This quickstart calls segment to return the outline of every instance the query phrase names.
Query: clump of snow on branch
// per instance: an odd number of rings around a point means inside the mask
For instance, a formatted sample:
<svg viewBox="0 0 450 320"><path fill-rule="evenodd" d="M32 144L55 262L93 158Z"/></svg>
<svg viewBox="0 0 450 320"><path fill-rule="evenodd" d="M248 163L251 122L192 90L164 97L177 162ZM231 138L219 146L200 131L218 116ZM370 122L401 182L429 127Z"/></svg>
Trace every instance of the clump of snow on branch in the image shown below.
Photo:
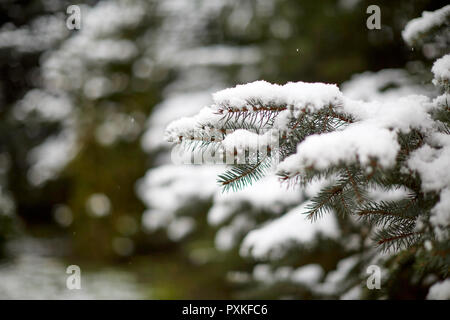
<svg viewBox="0 0 450 320"><path fill-rule="evenodd" d="M424 11L421 17L411 20L405 27L402 33L402 36L406 43L411 45L415 42L433 29L442 26L449 26L450 9L450 5L446 6L433 12Z"/></svg>
<svg viewBox="0 0 450 320"><path fill-rule="evenodd" d="M372 101L387 101L414 94L428 95L433 94L434 87L431 85L424 85L419 77L416 81L415 77L405 70L401 69L384 69L377 72L373 72L367 71L363 73L354 75L340 86L345 97L356 100L362 100L367 102Z"/></svg>
<svg viewBox="0 0 450 320"><path fill-rule="evenodd" d="M429 300L449 300L450 298L450 279L446 279L446 280L439 282L435 283L430 289L428 293L427 298Z"/></svg>
<svg viewBox="0 0 450 320"><path fill-rule="evenodd" d="M335 238L339 236L339 229L334 216L330 214L325 215L316 221L309 220L305 214L307 211L308 201L291 210L279 218L270 222L258 229L250 231L243 241L241 249L241 255L251 255L256 258L267 258L276 259L281 257L287 243L291 242L299 244L307 244L313 240L318 234L322 234L326 237Z"/></svg>
<svg viewBox="0 0 450 320"><path fill-rule="evenodd" d="M287 158L278 165L278 172L287 175L294 175L303 171L305 167L311 167L322 170L332 165L337 165L341 163L349 164L357 162L367 166L372 159L376 159L382 167L390 167L394 165L399 148L396 135L400 132L408 133L412 128L428 129L432 126L432 122L427 112L429 108L428 98L424 96L410 96L387 102L370 102L366 103L345 99L341 109L361 120L347 126L342 130L316 135L311 135L297 146L297 152ZM367 141L371 141L370 145Z"/></svg>
<svg viewBox="0 0 450 320"><path fill-rule="evenodd" d="M408 162L408 166L419 174L422 180L422 187L424 191L437 191L440 195L440 201L432 208L430 220L435 227L436 232L441 239L444 236L440 230L441 226L445 230L450 224L450 174L448 169L450 160L450 139L448 135L436 133L430 139L431 145L427 144L414 152Z"/></svg>
<svg viewBox="0 0 450 320"><path fill-rule="evenodd" d="M450 189L446 188L440 193L441 200L437 205L431 209L432 216L430 220L433 224L438 226L440 225L446 227L450 226Z"/></svg>
<svg viewBox="0 0 450 320"><path fill-rule="evenodd" d="M435 133L430 139L430 144L427 144L412 153L407 165L412 169L417 171L420 175L422 180L422 186L425 191L438 191L450 186L450 174L448 167L450 156L450 137L447 135L439 133Z"/></svg>
<svg viewBox="0 0 450 320"><path fill-rule="evenodd" d="M449 86L450 78L450 54L448 54L443 57L435 61L431 70L433 72L435 84L438 84L444 87L448 87Z"/></svg>
<svg viewBox="0 0 450 320"><path fill-rule="evenodd" d="M197 92L195 93L180 93L170 96L161 103L155 106L155 108L151 116L148 121L147 126L148 128L142 139L142 145L145 151L154 151L158 148L164 146L164 131L167 125L178 118L188 116L192 116L198 112L202 106L209 104L211 101L210 95L205 92Z"/></svg>
<svg viewBox="0 0 450 320"><path fill-rule="evenodd" d="M214 105L212 107L213 109L227 111L256 111L263 106L284 109L288 108L295 109L305 108L311 111L315 111L333 104L339 104L342 98L342 96L337 86L320 83L291 82L284 85L271 84L265 81L257 81L244 85L238 85L233 88L223 90L213 94Z"/></svg>
<svg viewBox="0 0 450 320"><path fill-rule="evenodd" d="M208 211L208 221L213 225L217 225L223 223L242 208L246 205L251 206L253 210L261 212L265 210L270 210L272 214L277 215L281 214L286 208L295 204L301 202L301 195L299 190L294 188L288 188L282 185L276 177L272 175L264 178L247 188L231 193L225 193L221 192L215 194L212 208Z"/></svg>
<svg viewBox="0 0 450 320"><path fill-rule="evenodd" d="M298 145L296 154L290 156L281 163L277 168L279 172L285 175L294 175L301 172L307 167L312 167L319 170L323 170L333 165L337 165L341 163L350 164L358 161L365 165L369 164L372 158L380 159L379 164L384 167L393 166L399 147L394 133L388 130L374 126L360 125L359 124L347 128L346 130L333 132L321 136L315 135L307 137L302 143ZM367 141L372 141L373 143L367 145Z"/></svg>

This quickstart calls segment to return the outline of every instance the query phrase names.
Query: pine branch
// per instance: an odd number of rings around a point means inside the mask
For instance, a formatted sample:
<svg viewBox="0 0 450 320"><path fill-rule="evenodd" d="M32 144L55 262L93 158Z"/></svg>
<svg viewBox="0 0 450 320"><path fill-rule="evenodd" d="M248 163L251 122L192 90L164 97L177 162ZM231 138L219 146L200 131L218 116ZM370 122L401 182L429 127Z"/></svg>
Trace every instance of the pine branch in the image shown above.
<svg viewBox="0 0 450 320"><path fill-rule="evenodd" d="M363 202L363 196L362 198L361 192L355 181L355 180L347 166L346 168L345 166L345 170L348 178L351 183L352 186L355 192L358 202L361 203Z"/></svg>
<svg viewBox="0 0 450 320"><path fill-rule="evenodd" d="M247 106L240 108L232 107L226 104L220 105L217 114L223 115L222 122L223 120L226 127L232 119L235 123L234 126L244 126L245 124L260 129L272 124L277 115L282 111L287 110L287 106L283 104L279 105L275 104L265 104L261 101L257 99L246 99ZM255 124L259 123L259 125Z"/></svg>
<svg viewBox="0 0 450 320"><path fill-rule="evenodd" d="M415 221L403 221L389 224L388 226L376 232L373 238L376 242L379 247L384 251L388 251L392 250L397 251L408 248L412 246L420 241L422 232L418 232L414 230L415 225Z"/></svg>
<svg viewBox="0 0 450 320"><path fill-rule="evenodd" d="M332 200L340 195L343 191L343 187L339 185L327 187L321 190L317 196L311 199L311 203L308 208L308 211L306 212L308 219L315 220L320 217L325 213L327 213L334 208L331 205Z"/></svg>
<svg viewBox="0 0 450 320"><path fill-rule="evenodd" d="M415 223L415 221L420 212L414 204L416 199L406 199L398 202L389 201L371 202L365 204L358 209L357 214L360 219L372 225L385 226L392 223L413 222Z"/></svg>
<svg viewBox="0 0 450 320"><path fill-rule="evenodd" d="M219 176L218 183L223 186L223 191L228 191L233 188L233 192L239 190L252 183L258 180L264 176L266 172L271 166L270 157L265 157L255 164L251 164L233 165L228 171L223 174Z"/></svg>

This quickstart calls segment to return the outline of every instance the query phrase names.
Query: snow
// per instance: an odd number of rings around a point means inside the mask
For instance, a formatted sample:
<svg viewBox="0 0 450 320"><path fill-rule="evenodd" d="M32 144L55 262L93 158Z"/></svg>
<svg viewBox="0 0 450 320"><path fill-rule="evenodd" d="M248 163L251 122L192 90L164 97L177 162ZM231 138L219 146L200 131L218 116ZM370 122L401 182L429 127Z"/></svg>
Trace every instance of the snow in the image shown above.
<svg viewBox="0 0 450 320"><path fill-rule="evenodd" d="M336 182L337 175L333 175L332 176L324 178L318 178L316 177L311 180L308 184L304 186L303 191L306 197L308 198L312 198L316 196L322 189L331 185Z"/></svg>
<svg viewBox="0 0 450 320"><path fill-rule="evenodd" d="M236 148L238 153L250 149L256 151L259 145L262 145L266 142L262 139L267 135L267 133L263 136L251 131L243 129L237 129L226 136L222 143L225 150L229 151L234 152L234 148Z"/></svg>
<svg viewBox="0 0 450 320"><path fill-rule="evenodd" d="M428 112L432 106L428 97L421 95L410 95L408 96L383 102L374 101L365 103L348 99L347 98L342 106L342 111L353 115L356 119L363 120L362 124L370 124L382 128L399 130L403 133L408 133L412 129L420 129L424 131L429 129L433 126L433 122Z"/></svg>
<svg viewBox="0 0 450 320"><path fill-rule="evenodd" d="M431 70L434 75L434 79L437 83L435 84L442 84L447 83L447 87L449 85L450 77L450 54L448 54L443 57L435 61ZM449 7L450 10L450 4L448 7ZM449 9L449 13L450 15L450 11Z"/></svg>
<svg viewBox="0 0 450 320"><path fill-rule="evenodd" d="M445 93L435 98L432 103L436 108L441 108L450 106L450 94Z"/></svg>
<svg viewBox="0 0 450 320"><path fill-rule="evenodd" d="M279 141L278 134L278 130L269 130L262 134L257 133L242 129L233 130L229 129L225 130L220 129L225 121L224 117L211 109L212 108L205 107L196 115L192 117L184 117L170 123L167 127L165 133L165 137L166 141L174 143L188 142L192 140L199 141L206 141L218 143L217 150L222 154L226 155L227 163L233 163L234 159L234 152L236 148L238 155L244 156L244 151L249 151L253 157L256 156L256 152L267 152L267 146L270 146L274 151L278 146Z"/></svg>
<svg viewBox="0 0 450 320"><path fill-rule="evenodd" d="M409 168L418 172L422 181L422 187L425 192L430 191L437 191L450 186L450 172L449 168L450 158L450 135L439 133L434 133L429 139L431 146L426 144L412 153L407 163Z"/></svg>
<svg viewBox="0 0 450 320"><path fill-rule="evenodd" d="M413 193L412 191L403 186L401 186L387 190L385 188L374 186L372 186L368 188L368 196L373 200L377 202L386 201L399 201L406 198Z"/></svg>
<svg viewBox="0 0 450 320"><path fill-rule="evenodd" d="M216 179L217 174L222 168L218 166L203 166L187 165L183 166L173 165L165 165L149 170L143 179L138 185L138 192L142 199L149 207L156 208L159 206L166 211L171 211L173 212L182 207L185 203L194 202L194 199L201 200L206 200L212 197L213 193L217 190Z"/></svg>
<svg viewBox="0 0 450 320"><path fill-rule="evenodd" d="M336 105L340 103L342 99L342 95L337 86L335 85L320 83L290 82L284 85L272 84L265 81L257 81L243 85L238 85L235 87L222 90L213 94L213 98L216 109L224 109L225 111L229 108L242 111L245 110L254 111L254 106L258 107L258 104L276 108L280 111L288 107L297 110L305 108L312 112L331 105Z"/></svg>
<svg viewBox="0 0 450 320"><path fill-rule="evenodd" d="M170 95L159 104L155 106L149 119L147 125L147 130L142 138L142 146L145 151L154 151L157 149L167 145L164 144L164 131L166 126L171 122L181 117L187 117L195 115L202 107L211 103L211 99L209 93L204 92L185 93L179 93Z"/></svg>
<svg viewBox="0 0 450 320"><path fill-rule="evenodd" d="M247 154L247 158L254 162L260 161L268 153L267 150L269 146L275 155L279 145L279 139L278 130L267 130L264 134L260 134L244 129L238 129L225 136L225 137L220 143L220 149L226 156L226 163L234 163L234 159L239 163L246 163L246 152ZM270 158L274 161L276 161L275 156Z"/></svg>
<svg viewBox="0 0 450 320"><path fill-rule="evenodd" d="M231 110L253 112L253 106L260 107L265 106L278 108L281 120L277 119L274 124L274 131L285 126L292 112L317 111L332 104L336 112L352 116L356 121L336 131L308 137L297 146L297 152L284 160L277 168L278 173L297 174L307 167L323 170L333 165L357 163L368 166L374 158L383 169L394 166L400 147L397 141L397 136L400 132L409 133L413 128L425 132L434 130L433 122L428 113L434 107L427 96L415 95L388 100L365 102L344 97L336 86L316 83L289 83L284 86L261 81L251 83L220 91L213 95L213 105L204 108L194 117L184 118L171 123L166 130L167 141L179 142L185 139L208 139L216 133L221 124L223 114ZM305 211L303 205L246 234L241 246L241 254L259 258L283 254L283 246L290 242L306 243L312 240L319 231L327 231L332 237L338 234L336 222L333 218L325 223L321 222L311 225L305 224L305 217L296 211ZM213 224L222 224L240 209L246 198L240 198L243 193L226 196L216 194L213 206L208 215L209 222ZM266 138L270 134L259 135L243 129L239 129L225 136L224 140L214 140L226 148L240 150L261 144L261 138ZM216 239L217 246L221 248L232 248L242 233L251 228L252 220L240 224L238 219L219 230ZM407 196L408 189L398 189L387 192L372 190L373 198L398 199ZM257 201L250 201L253 210L253 202L268 203L275 201L269 197L264 201L266 194L271 192L269 188L255 193L250 188L247 194L258 194ZM414 170L414 156L413 152L409 167ZM435 149L434 152L445 152L445 149ZM426 150L423 155L429 156L433 154ZM438 170L441 177L445 177L445 173ZM436 184L436 176L431 180ZM439 205L435 210L440 213ZM423 179L423 183L427 184L427 179ZM435 140L443 140L436 136ZM441 164L436 168L444 168Z"/></svg>
<svg viewBox="0 0 450 320"><path fill-rule="evenodd" d="M256 227L254 219L258 219L262 212L275 216L280 215L290 208L302 202L302 196L300 191L296 188L288 188L280 183L279 179L272 174L265 177L245 189L230 193L216 192L214 197L212 206L208 213L208 221L212 226L223 224L225 225L218 230L215 241L216 247L222 250L228 250L236 246L244 234ZM245 210L245 214L241 214L242 210ZM284 218L281 215L280 219ZM226 224L230 220L231 219L230 223ZM236 215L234 219L231 218Z"/></svg>
<svg viewBox="0 0 450 320"><path fill-rule="evenodd" d="M324 272L323 268L320 265L316 264L309 264L298 268L293 271L291 275L291 278L294 283L305 284L303 285L311 286L319 282L320 280L323 276Z"/></svg>
<svg viewBox="0 0 450 320"><path fill-rule="evenodd" d="M420 37L428 32L435 27L439 27L443 25L448 24L450 13L450 4L442 8L432 12L424 11L421 17L412 20L408 22L403 31L402 36L406 43L412 45L416 39Z"/></svg>
<svg viewBox="0 0 450 320"><path fill-rule="evenodd" d="M165 133L165 139L169 142L181 142L184 140L189 140L193 139L210 141L213 136L218 139L222 136L221 132L215 129L223 117L212 110L211 108L206 107L201 109L198 114L192 117L184 117L170 123L167 127ZM202 129L203 125L206 128Z"/></svg>
<svg viewBox="0 0 450 320"><path fill-rule="evenodd" d="M220 250L225 251L229 250L235 247L238 243L242 236L250 230L254 228L256 224L253 218L245 214L240 214L235 216L229 224L219 229L216 234L215 241L216 248Z"/></svg>
<svg viewBox="0 0 450 320"><path fill-rule="evenodd" d="M324 272L321 266L317 264L311 264L305 265L296 269L289 266L283 266L276 268L273 271L269 264L257 264L253 269L252 278L256 281L266 284L273 284L279 282L292 282L299 285L308 287L312 287L318 283L323 276Z"/></svg>
<svg viewBox="0 0 450 320"><path fill-rule="evenodd" d="M435 132L428 139L428 144L426 144L412 153L407 163L408 167L418 173L421 179L423 191L428 192L433 191L439 193L439 200L431 210L431 214L430 221L433 226L438 240L443 241L448 237L446 230L450 222L450 173L449 169L450 157L450 136L446 134Z"/></svg>
<svg viewBox="0 0 450 320"><path fill-rule="evenodd" d="M289 211L279 218L269 222L261 227L257 229L250 231L244 239L240 251L241 255L246 256L252 256L257 259L266 258L276 259L284 254L283 250L289 242L300 244L307 244L312 241L319 233L330 238L337 238L340 234L337 223L334 216L330 213L325 215L316 221L313 222L304 214L307 210L308 200L301 205Z"/></svg>
<svg viewBox="0 0 450 320"><path fill-rule="evenodd" d="M244 235L250 230L256 228L256 220L260 217L262 213L277 216L285 212L286 210L302 201L301 193L297 189L293 188L288 189L282 185L276 176L272 174L265 177L248 187L238 191L225 193L219 191L215 193L213 200L213 204L208 213L208 223L213 226L223 225L217 232L215 240L216 247L221 250L228 250L236 246Z"/></svg>
<svg viewBox="0 0 450 320"><path fill-rule="evenodd" d="M336 110L349 114L362 121L350 125L343 130L321 135L310 136L298 146L297 154L286 159L279 169L289 172L298 172L304 166L313 166L320 169L342 162L349 163L359 160L363 164L367 164L372 158L376 158L383 167L393 166L399 148L396 135L398 131L406 133L413 128L427 129L432 126L432 122L427 112L430 104L428 98L424 96L410 96L383 103L377 102L366 103L343 98L342 94L336 86L317 83L289 83L283 86L269 83L264 81L258 81L244 85L240 85L220 91L213 95L214 104L210 108L204 107L195 117L183 118L173 122L166 128L166 139L170 142L179 142L190 139L209 140L214 136L216 142L221 139L221 134L217 129L223 119L222 115L217 114L214 110L235 110L251 112L260 105L277 108L284 111L288 108L294 111L294 116L305 108L312 112L332 104ZM257 135L242 130L238 130L225 138L223 145L241 148L245 140L256 141ZM276 122L280 130L286 123L286 118ZM374 141L368 145L366 141Z"/></svg>
<svg viewBox="0 0 450 320"><path fill-rule="evenodd" d="M426 130L432 126L432 121L427 113L430 107L429 99L424 96L410 96L387 102L374 102L366 103L344 98L336 86L317 83L289 83L283 86L269 83L264 81L258 81L251 83L220 91L213 95L214 104L210 108L205 107L194 117L182 118L171 123L166 130L166 140L170 142L179 142L192 139L209 140L213 137L217 143L223 135L217 130L223 120L222 116L213 110L235 110L252 112L254 106L264 105L286 111L288 107L296 113L306 108L310 111L316 111L326 106L333 105L335 109L351 115L361 121L347 127L341 131L307 137L298 147L296 154L289 157L279 166L279 171L296 173L302 170L304 166L312 166L318 169L324 169L331 165L341 163L350 163L358 161L366 166L372 158L376 158L382 167L389 167L394 164L399 147L396 134L400 132L408 133L412 128ZM242 149L248 141L253 147L257 141L258 135L244 130L238 130L224 138L223 145L231 150L235 147ZM283 119L274 123L281 129L287 122L288 113L282 113ZM366 141L374 142L368 145Z"/></svg>
<svg viewBox="0 0 450 320"><path fill-rule="evenodd" d="M250 186L242 190L227 193L219 192L215 194L212 206L208 213L208 222L212 225L218 225L224 223L232 215L245 206L250 206L252 210L258 213L267 209L275 215L281 214L286 208L302 201L300 191L294 188L287 188L281 184L277 177L273 175L269 175L256 182Z"/></svg>
<svg viewBox="0 0 450 320"><path fill-rule="evenodd" d="M356 285L356 286L352 288L341 296L340 299L341 300L360 300L362 295L363 290L361 285Z"/></svg>
<svg viewBox="0 0 450 320"><path fill-rule="evenodd" d="M429 290L427 297L428 300L450 300L450 279L446 279L446 280L439 282L435 283Z"/></svg>
<svg viewBox="0 0 450 320"><path fill-rule="evenodd" d="M311 135L298 145L296 153L288 157L278 165L277 172L293 175L300 173L307 167L312 167L319 170L325 169L333 165L337 165L341 163L349 164L358 161L364 165L369 165L371 158L376 158L381 166L386 167L394 166L397 153L400 148L396 140L395 133L386 129L373 126L359 124L355 124L342 131L336 131L320 135ZM366 141L371 141L370 145Z"/></svg>
<svg viewBox="0 0 450 320"><path fill-rule="evenodd" d="M392 71L371 82L378 100L366 102L343 96L336 86L324 84L298 82L280 85L259 81L220 91L213 95L213 105L202 109L196 116L172 122L165 131L169 141L176 142L191 138L207 139L214 135L223 123L223 115L230 111L251 112L263 106L279 111L273 130L284 129L290 118L306 111L316 112L325 107L332 106L336 113L351 117L355 121L333 132L311 135L298 144L296 152L278 165L277 172L292 175L300 173L307 167L323 170L334 165L358 162L364 166L369 166L374 158L380 167L389 168L395 165L400 146L397 140L400 133L408 133L415 129L421 131L427 144L411 153L408 163L409 169L417 171L421 178L424 191L440 191L449 186L448 171L448 136L438 133L429 113L441 99L432 101L424 95L411 95L402 97L402 93L412 93L410 84L399 80L400 85L405 85L405 91L393 91L389 99L381 93L380 81L387 83L402 73ZM319 232L333 239L340 235L335 218L330 214L313 224L309 224L301 213L306 211L307 202L262 225L257 225L251 216L246 219L238 213L247 202L250 206L248 212L258 211L277 203L278 195L265 180L260 182L266 187L256 192L258 184L241 192L226 195L215 193L213 206L208 214L209 223L215 225L229 223L218 230L216 237L216 245L219 249L227 250L236 246L243 236L240 254L258 259L278 259L284 255L288 246L312 243ZM215 140L224 147L241 150L261 144L261 138L267 138L270 134L257 134L241 128L230 133L222 140ZM440 202L432 209L432 224L441 226L448 224L449 191L442 191ZM370 190L369 195L377 201L395 201L407 197L410 191L405 188L388 190ZM326 291L336 291L339 285L331 273L322 288ZM351 287L341 298L355 298L361 296L361 287ZM320 187L331 182L332 178L320 182L305 190L305 194L314 195ZM292 203L281 203L274 213L289 210L288 206L298 204L302 199L294 197Z"/></svg>
<svg viewBox="0 0 450 320"><path fill-rule="evenodd" d="M372 72L368 71L360 74L356 74L351 77L351 79L345 82L340 86L342 91L346 98L355 100L372 101L380 101L385 102L414 94L428 95L432 93L434 88L426 86L418 80L416 82L414 76L403 69L384 69L377 72Z"/></svg>
<svg viewBox="0 0 450 320"><path fill-rule="evenodd" d="M182 239L187 235L193 231L195 227L195 220L191 217L180 217L180 218L173 220L168 224L167 233L168 237L173 241L178 241Z"/></svg>
<svg viewBox="0 0 450 320"><path fill-rule="evenodd" d="M424 130L432 129L433 123L428 112L431 107L428 97L422 96L409 96L386 102L370 102L366 103L349 99L344 99L344 103L337 109L351 115L358 121L347 126L343 129L318 135L311 135L298 144L296 153L288 157L278 165L277 171L282 174L293 176L300 173L307 167L312 167L319 170L323 170L333 165L337 165L341 163L349 164L357 162L363 165L368 165L372 159L377 159L379 165L385 168L392 167L396 162L396 157L400 147L397 141L398 132L408 133L413 128Z"/></svg>
<svg viewBox="0 0 450 320"><path fill-rule="evenodd" d="M163 228L167 228L173 220L175 220L175 213L165 208L157 208L155 209L148 209L143 212L141 220L142 225L144 230L147 231L152 232Z"/></svg>
<svg viewBox="0 0 450 320"><path fill-rule="evenodd" d="M440 200L431 210L431 214L430 221L433 225L446 227L450 226L450 187L449 187L442 190L440 194Z"/></svg>
<svg viewBox="0 0 450 320"><path fill-rule="evenodd" d="M261 282L269 283L274 281L274 277L273 277L270 265L266 264L257 264L253 269L253 273L252 275L254 280Z"/></svg>
<svg viewBox="0 0 450 320"><path fill-rule="evenodd" d="M343 281L351 270L358 263L359 259L358 255L354 255L341 260L339 262L337 266L336 270L329 272L326 277L325 282L333 283L337 283Z"/></svg>
<svg viewBox="0 0 450 320"><path fill-rule="evenodd" d="M329 272L326 277L324 281L314 288L314 291L320 294L329 295L333 295L337 293L343 289L344 282L352 278L349 275L350 271L355 267L360 259L360 255L354 255L343 259L339 261L335 270Z"/></svg>

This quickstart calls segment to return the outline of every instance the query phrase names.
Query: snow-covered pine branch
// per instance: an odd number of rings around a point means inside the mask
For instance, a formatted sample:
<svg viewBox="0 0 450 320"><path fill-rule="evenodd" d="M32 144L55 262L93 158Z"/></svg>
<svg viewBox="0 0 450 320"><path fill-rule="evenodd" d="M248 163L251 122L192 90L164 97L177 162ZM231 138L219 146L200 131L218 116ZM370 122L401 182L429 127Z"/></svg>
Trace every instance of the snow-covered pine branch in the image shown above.
<svg viewBox="0 0 450 320"><path fill-rule="evenodd" d="M410 21L405 27L402 33L402 36L406 43L410 45L421 45L430 40L448 41L448 37L450 22L450 5L446 6L433 12L424 11L421 16Z"/></svg>
<svg viewBox="0 0 450 320"><path fill-rule="evenodd" d="M272 151L267 157L277 156L283 161L271 168L285 180L295 178L307 184L313 177L334 176L336 181L313 197L306 213L313 219L318 214L332 211L342 214L358 214L363 217L372 214L375 225L380 220L384 221L385 228L377 233L376 241L386 249L400 243L409 246L419 242L425 238L423 231L416 228L416 220L425 214L444 214L440 209L447 201L440 192L450 186L443 163L449 163L450 158L447 154L449 134L443 134L441 128L447 124L434 121L432 111L437 108L436 102L424 96L413 95L390 101L365 102L346 98L335 85L299 82L283 85L271 84L264 81L258 81L217 92L213 97L213 105L204 108L197 116L176 121L167 128L168 141L180 143L201 137L202 147L214 143L227 150L254 148L264 134L249 131L248 123L255 125L255 120L259 118L260 128L279 133L278 149ZM262 177L268 171L258 167L261 163L232 163L230 170L221 176L219 182L226 188L238 189ZM374 203L367 198L368 191L373 185L387 189L406 188L411 192L401 203ZM445 83L447 74L442 71L446 56L436 63L433 71L439 84ZM231 123L234 130L224 130ZM220 139L214 139L217 132L221 133ZM382 215L380 206L388 213ZM446 221L442 217L431 220ZM403 210L403 215L394 213Z"/></svg>

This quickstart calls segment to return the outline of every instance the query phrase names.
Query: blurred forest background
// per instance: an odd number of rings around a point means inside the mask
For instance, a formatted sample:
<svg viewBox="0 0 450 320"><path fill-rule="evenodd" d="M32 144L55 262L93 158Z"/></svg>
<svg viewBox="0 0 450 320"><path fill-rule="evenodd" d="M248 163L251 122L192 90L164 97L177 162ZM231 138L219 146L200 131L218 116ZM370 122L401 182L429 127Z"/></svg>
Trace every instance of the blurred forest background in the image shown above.
<svg viewBox="0 0 450 320"><path fill-rule="evenodd" d="M195 113L208 102L212 93L223 88L260 79L272 82L305 81L343 84L355 74L389 68L401 68L419 76L423 84L431 79L429 72L433 54L425 50L413 50L404 44L400 34L406 23L426 10L431 11L443 7L447 1L416 0L382 1L346 0L333 1L265 0L234 1L204 0L69 1L61 0L0 0L0 298L136 298L171 299L271 297L266 291L249 293L229 280L229 270L251 270L255 262L241 258L237 250L219 251L214 244L214 229L207 225L206 216L213 200L193 194L188 206L182 208L196 213L167 230L157 228L154 221L148 221L149 198L142 186L147 170L170 162L168 146L163 143L163 129L170 120ZM81 267L83 291L65 290L65 268L72 263ZM381 7L382 30L368 30L366 9L372 3ZM81 30L68 30L66 8L73 3L81 6ZM177 206L177 195L157 194L162 207ZM195 223L196 232L187 231ZM179 188L191 188L187 182Z"/></svg>

